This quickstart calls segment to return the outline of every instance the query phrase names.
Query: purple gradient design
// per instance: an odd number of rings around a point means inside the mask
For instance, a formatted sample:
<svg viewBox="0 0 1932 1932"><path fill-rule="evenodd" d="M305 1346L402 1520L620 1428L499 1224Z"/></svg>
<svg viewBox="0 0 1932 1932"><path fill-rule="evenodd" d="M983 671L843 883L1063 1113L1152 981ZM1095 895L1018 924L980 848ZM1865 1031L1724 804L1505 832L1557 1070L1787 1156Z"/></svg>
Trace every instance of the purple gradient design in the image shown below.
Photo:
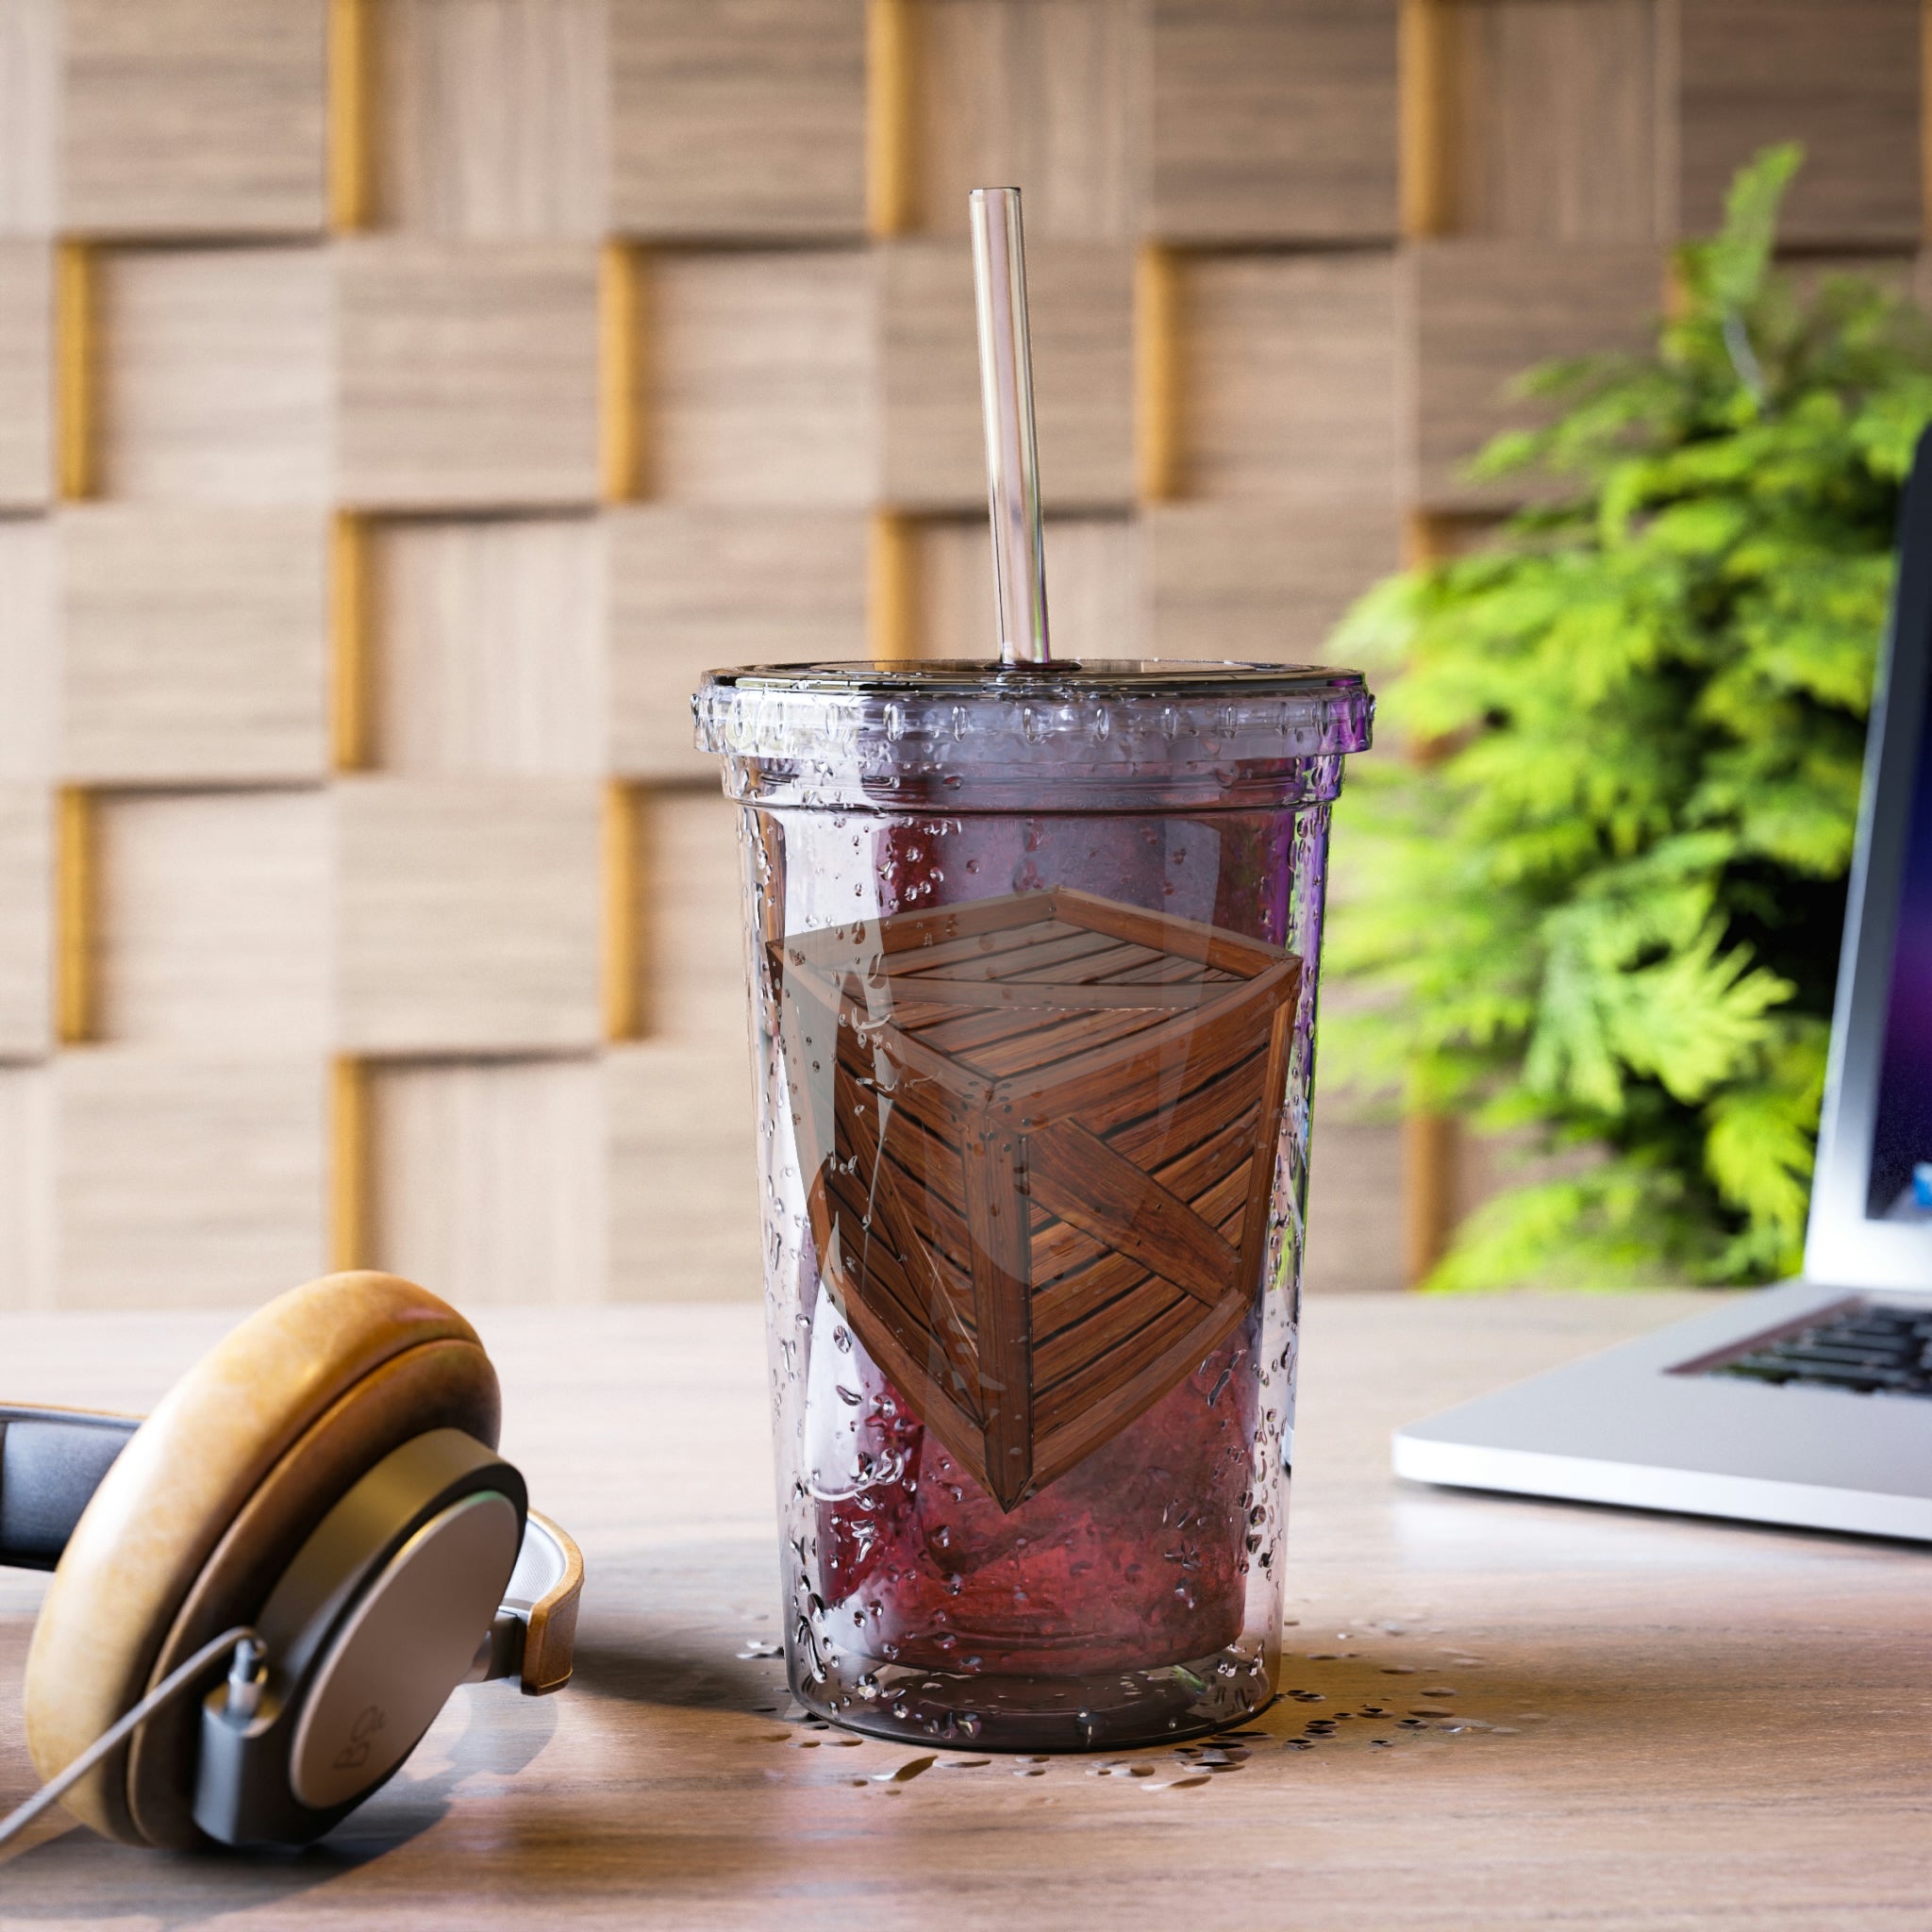
<svg viewBox="0 0 1932 1932"><path fill-rule="evenodd" d="M1932 1160L1932 714L1921 737L1900 888L1900 907L1881 1058L1867 1207L1869 1218L1932 1220L1932 1210L1913 1204L1911 1183L1914 1164Z"/></svg>

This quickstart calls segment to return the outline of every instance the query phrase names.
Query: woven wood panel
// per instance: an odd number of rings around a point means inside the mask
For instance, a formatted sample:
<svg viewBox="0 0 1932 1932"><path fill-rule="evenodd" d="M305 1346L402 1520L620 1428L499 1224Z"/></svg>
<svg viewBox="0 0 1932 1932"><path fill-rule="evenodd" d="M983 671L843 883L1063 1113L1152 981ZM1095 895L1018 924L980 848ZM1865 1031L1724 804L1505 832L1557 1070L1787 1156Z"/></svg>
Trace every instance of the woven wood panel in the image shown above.
<svg viewBox="0 0 1932 1932"><path fill-rule="evenodd" d="M1764 141L1805 141L1794 237L1908 278L1922 226L1918 0L4 0L0 53L0 1304L251 1302L334 1258L404 1267L473 1300L758 1292L735 815L690 742L688 692L708 664L787 658L984 654L993 641L965 225L966 189L1013 179L1026 192L1053 627L1062 653L1321 658L1350 599L1398 560L1405 518L1490 514L1508 498L1467 484L1460 461L1516 411L1500 391L1526 360L1632 341L1661 300L1663 247L1714 217L1728 171ZM1311 1286L1391 1285L1402 1271L1396 1128L1324 1091L1314 1155Z"/></svg>

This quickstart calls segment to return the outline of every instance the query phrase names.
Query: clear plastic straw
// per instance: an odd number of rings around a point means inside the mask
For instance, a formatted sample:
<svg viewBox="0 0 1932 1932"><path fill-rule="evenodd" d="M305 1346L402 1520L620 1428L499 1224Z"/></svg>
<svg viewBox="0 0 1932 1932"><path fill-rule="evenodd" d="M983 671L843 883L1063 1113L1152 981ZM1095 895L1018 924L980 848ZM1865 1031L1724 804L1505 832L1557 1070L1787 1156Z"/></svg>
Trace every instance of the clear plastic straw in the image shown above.
<svg viewBox="0 0 1932 1932"><path fill-rule="evenodd" d="M970 206L995 583L1002 660L1007 663L1046 662L1050 655L1019 189L983 188L971 191Z"/></svg>

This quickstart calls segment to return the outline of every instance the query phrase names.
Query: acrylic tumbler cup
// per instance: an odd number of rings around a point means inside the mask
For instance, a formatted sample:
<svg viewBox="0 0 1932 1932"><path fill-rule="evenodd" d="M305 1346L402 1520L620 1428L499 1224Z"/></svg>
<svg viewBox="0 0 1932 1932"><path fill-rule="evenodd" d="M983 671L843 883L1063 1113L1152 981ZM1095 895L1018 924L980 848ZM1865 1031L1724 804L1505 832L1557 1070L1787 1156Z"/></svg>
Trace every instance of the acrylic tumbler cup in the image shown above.
<svg viewBox="0 0 1932 1932"><path fill-rule="evenodd" d="M899 1738L1011 1749L1081 1749L1177 1738L1241 1720L1275 1692L1316 991L1328 821L1346 754L1368 746L1373 705L1357 673L1276 666L1094 660L1006 667L963 663L776 667L708 674L695 702L700 745L719 756L741 821L790 1682L803 1705L844 1725Z"/></svg>

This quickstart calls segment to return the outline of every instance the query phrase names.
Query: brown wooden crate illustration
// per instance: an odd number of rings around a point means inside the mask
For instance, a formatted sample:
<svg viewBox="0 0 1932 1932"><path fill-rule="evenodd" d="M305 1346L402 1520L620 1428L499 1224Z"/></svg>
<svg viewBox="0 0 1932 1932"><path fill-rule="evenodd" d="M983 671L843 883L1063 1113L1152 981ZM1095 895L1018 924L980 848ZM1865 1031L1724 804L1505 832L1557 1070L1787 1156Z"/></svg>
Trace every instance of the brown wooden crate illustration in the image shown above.
<svg viewBox="0 0 1932 1932"><path fill-rule="evenodd" d="M1260 1275L1289 1038L1302 971L1293 954L1219 929L1058 888L787 937L776 961L785 1002L785 1048L816 1243L826 1281L853 1328L941 1442L1008 1510L1049 1484L1153 1406L1243 1319Z"/></svg>

